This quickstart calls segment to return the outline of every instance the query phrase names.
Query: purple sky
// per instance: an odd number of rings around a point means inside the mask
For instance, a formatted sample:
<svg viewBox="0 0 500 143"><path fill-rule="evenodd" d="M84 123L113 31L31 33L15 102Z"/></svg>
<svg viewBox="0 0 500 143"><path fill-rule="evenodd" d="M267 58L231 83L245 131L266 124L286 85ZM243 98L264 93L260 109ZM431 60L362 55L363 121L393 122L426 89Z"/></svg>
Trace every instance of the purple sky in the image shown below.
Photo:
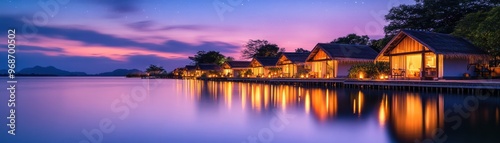
<svg viewBox="0 0 500 143"><path fill-rule="evenodd" d="M338 37L353 33L364 35L368 35L372 38L379 38L383 36L383 27L386 23L383 17L392 6L403 4L413 4L413 0L259 0L143 0L2 0L0 4L0 29L6 33L8 28L15 28L17 39L17 69L36 66L54 66L64 70L97 73L109 71L119 68L135 68L143 70L150 64L159 64L169 71L173 69L190 63L187 57L193 55L200 50L215 50L240 60L243 45L250 39L265 39L291 51L297 48L311 49L319 42L328 42ZM6 41L6 36L2 36L2 41ZM4 48L7 44L1 44ZM5 49L2 53L7 54Z"/></svg>

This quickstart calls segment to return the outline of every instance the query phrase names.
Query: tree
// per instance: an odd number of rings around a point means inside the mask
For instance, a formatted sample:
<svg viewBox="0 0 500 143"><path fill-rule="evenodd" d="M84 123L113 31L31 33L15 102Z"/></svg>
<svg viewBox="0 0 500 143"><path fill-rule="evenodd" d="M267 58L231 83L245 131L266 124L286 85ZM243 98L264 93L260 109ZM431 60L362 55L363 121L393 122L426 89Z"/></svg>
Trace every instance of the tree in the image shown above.
<svg viewBox="0 0 500 143"><path fill-rule="evenodd" d="M380 39L374 40L370 40L369 46L373 48L378 50L380 52L390 41L394 36L392 35L386 35L385 37Z"/></svg>
<svg viewBox="0 0 500 143"><path fill-rule="evenodd" d="M389 23L384 29L387 35L395 35L400 29L416 29L448 34L452 32L458 21L468 14L477 12L481 10L488 10L500 4L500 1L496 0L415 0L417 4L411 5L402 5L395 7L393 7L385 17L385 18Z"/></svg>
<svg viewBox="0 0 500 143"><path fill-rule="evenodd" d="M367 45L369 43L369 39L371 39L366 35L359 36L353 33L352 34L348 34L348 35L344 37L340 37L330 42L331 43L351 44Z"/></svg>
<svg viewBox="0 0 500 143"><path fill-rule="evenodd" d="M296 50L295 48L295 53L310 53L310 51L308 50L306 50L302 48L297 48Z"/></svg>
<svg viewBox="0 0 500 143"><path fill-rule="evenodd" d="M227 60L228 60L225 56L216 51L208 51L210 52L202 51L198 51L197 54L188 58L191 60L196 64L214 64L221 65Z"/></svg>
<svg viewBox="0 0 500 143"><path fill-rule="evenodd" d="M151 75L158 75L164 73L165 71L163 67L151 64L146 70L146 72L150 74Z"/></svg>
<svg viewBox="0 0 500 143"><path fill-rule="evenodd" d="M488 52L491 56L495 57L495 61L500 55L500 27L500 11L500 7L496 7L488 11L482 11L474 13L469 14L462 19L457 25L453 33L451 34L458 36L464 37L469 40L475 45L479 47Z"/></svg>
<svg viewBox="0 0 500 143"><path fill-rule="evenodd" d="M257 39L259 40L249 40L245 46L245 48L242 52L242 57L246 59L250 59L257 56L269 57L272 56L277 56L279 52L284 52L284 50L283 48L279 48L276 44L273 44L267 41L268 40L263 40Z"/></svg>

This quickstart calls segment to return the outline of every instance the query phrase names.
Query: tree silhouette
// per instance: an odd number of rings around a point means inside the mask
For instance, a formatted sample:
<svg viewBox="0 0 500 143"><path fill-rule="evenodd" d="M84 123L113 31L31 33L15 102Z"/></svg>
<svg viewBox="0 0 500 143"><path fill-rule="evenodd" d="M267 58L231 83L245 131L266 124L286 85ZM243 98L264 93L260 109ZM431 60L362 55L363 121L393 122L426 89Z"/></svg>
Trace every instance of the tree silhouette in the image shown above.
<svg viewBox="0 0 500 143"><path fill-rule="evenodd" d="M359 36L353 33L352 34L348 34L348 35L344 37L340 37L330 42L331 43L349 44L367 45L368 45L369 41L370 38L366 35Z"/></svg>
<svg viewBox="0 0 500 143"><path fill-rule="evenodd" d="M222 65L225 61L229 60L233 60L233 58L231 57L226 58L225 56L221 54L217 51L207 51L209 52L203 51L198 51L197 54L188 58L191 60L196 64L213 64Z"/></svg>
<svg viewBox="0 0 500 143"><path fill-rule="evenodd" d="M273 44L267 41L268 40L262 40L258 39L256 40L249 40L245 46L245 48L242 52L242 57L246 59L250 59L257 56L268 57L277 56L279 52L284 52L284 50L283 48L279 48L276 44Z"/></svg>
<svg viewBox="0 0 500 143"><path fill-rule="evenodd" d="M150 74L151 75L158 75L164 73L165 71L163 67L151 64L146 70L146 72Z"/></svg>

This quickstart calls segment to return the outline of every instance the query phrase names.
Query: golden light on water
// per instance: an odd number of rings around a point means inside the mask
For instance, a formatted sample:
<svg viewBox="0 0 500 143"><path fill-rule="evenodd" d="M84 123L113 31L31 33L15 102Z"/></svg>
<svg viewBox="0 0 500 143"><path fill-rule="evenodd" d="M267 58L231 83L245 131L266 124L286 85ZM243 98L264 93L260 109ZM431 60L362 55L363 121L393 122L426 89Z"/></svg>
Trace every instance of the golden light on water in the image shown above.
<svg viewBox="0 0 500 143"><path fill-rule="evenodd" d="M335 92L326 91L319 89L312 89L311 102L311 104L313 112L317 118L321 121L325 121L329 118L333 117L337 114L338 106L337 96Z"/></svg>
<svg viewBox="0 0 500 143"><path fill-rule="evenodd" d="M388 106L388 102L387 95L383 95L382 100L380 104L379 111L379 122L380 126L385 126L386 121L387 123L388 113L389 115Z"/></svg>
<svg viewBox="0 0 500 143"><path fill-rule="evenodd" d="M223 88L224 92L224 97L225 97L224 99L225 103L230 110L232 106L232 100L233 94L232 96L233 91L232 93L233 87L233 83L231 82L225 82L222 84L224 84Z"/></svg>
<svg viewBox="0 0 500 143"><path fill-rule="evenodd" d="M423 114L422 107L422 102L420 99L420 97L414 94L408 94L404 95L398 95L393 97L392 113L391 113L396 132L398 135L406 139L420 139L422 136L423 129L422 131L423 123L422 118Z"/></svg>
<svg viewBox="0 0 500 143"><path fill-rule="evenodd" d="M361 116L361 114L363 106L364 100L364 96L363 92L359 91L358 92L357 96L353 99L353 114L358 114L358 116Z"/></svg>
<svg viewBox="0 0 500 143"><path fill-rule="evenodd" d="M253 109L259 112L261 109L261 85L256 85L251 87L254 87L251 89L256 89L252 91L251 97L252 109Z"/></svg>
<svg viewBox="0 0 500 143"><path fill-rule="evenodd" d="M247 99L246 99L248 95L247 96L248 83L242 83L240 84L241 98L241 105L243 110L245 109L246 105Z"/></svg>
<svg viewBox="0 0 500 143"><path fill-rule="evenodd" d="M435 96L427 98L420 97L422 96L417 93L404 93L406 94L395 95L392 97L392 101L391 112L392 123L395 129L395 133L400 137L406 140L412 140L426 138L432 138L435 133L436 129L444 127L444 100L442 95ZM421 99L426 99L425 102Z"/></svg>
<svg viewBox="0 0 500 143"><path fill-rule="evenodd" d="M309 92L306 92L305 98L305 102L304 105L305 103L304 107L305 105L305 110L306 114L309 114L310 112L311 103L311 99L309 98L311 98Z"/></svg>

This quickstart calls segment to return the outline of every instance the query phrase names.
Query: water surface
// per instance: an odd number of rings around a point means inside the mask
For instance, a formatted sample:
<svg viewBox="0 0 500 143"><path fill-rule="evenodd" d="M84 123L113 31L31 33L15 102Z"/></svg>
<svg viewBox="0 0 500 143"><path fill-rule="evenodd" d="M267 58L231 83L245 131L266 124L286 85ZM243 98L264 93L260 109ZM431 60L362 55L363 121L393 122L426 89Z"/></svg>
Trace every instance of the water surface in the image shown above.
<svg viewBox="0 0 500 143"><path fill-rule="evenodd" d="M500 142L500 101L498 97L491 96L486 92L470 95L454 95L450 94L371 90L308 88L283 85L274 85L250 83L217 82L194 80L149 79L105 78L55 78L45 77L43 78L22 78L17 85L16 108L16 136L7 135L8 126L4 126L0 135L0 142L21 143L41 142L60 143L111 142L115 143L176 143L193 142L197 143L216 142L220 143L269 142L277 143L312 142L316 143L329 142L358 142L365 143L438 141L451 142ZM8 109L6 105L8 98L7 90L1 90L1 100L6 104L0 108L0 115L3 115L3 123L7 124Z"/></svg>

